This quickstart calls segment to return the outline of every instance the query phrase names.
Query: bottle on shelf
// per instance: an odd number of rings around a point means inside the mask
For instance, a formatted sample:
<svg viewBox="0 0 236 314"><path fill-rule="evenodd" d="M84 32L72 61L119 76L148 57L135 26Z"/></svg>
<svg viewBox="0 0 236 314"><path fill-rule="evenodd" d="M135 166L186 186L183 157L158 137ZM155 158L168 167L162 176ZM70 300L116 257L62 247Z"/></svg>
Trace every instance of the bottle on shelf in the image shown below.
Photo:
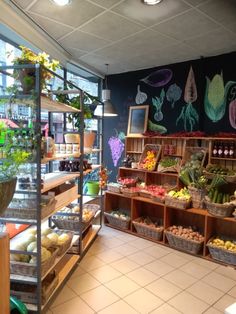
<svg viewBox="0 0 236 314"><path fill-rule="evenodd" d="M229 158L234 158L236 156L235 151L235 146L234 142L231 142L229 148Z"/></svg>
<svg viewBox="0 0 236 314"><path fill-rule="evenodd" d="M217 157L218 155L218 143L215 141L214 141L212 153L212 157Z"/></svg>
<svg viewBox="0 0 236 314"><path fill-rule="evenodd" d="M223 156L224 158L228 158L229 156L229 147L227 142L224 143Z"/></svg>
<svg viewBox="0 0 236 314"><path fill-rule="evenodd" d="M219 142L218 149L218 156L216 157L222 158L223 156L223 143L221 142Z"/></svg>
<svg viewBox="0 0 236 314"><path fill-rule="evenodd" d="M48 136L46 139L46 157L51 158L55 155L55 144L53 135L52 135L49 131Z"/></svg>
<svg viewBox="0 0 236 314"><path fill-rule="evenodd" d="M44 131L43 129L41 136L41 158L44 158L45 157L46 149L45 151L46 145L46 144L45 129Z"/></svg>

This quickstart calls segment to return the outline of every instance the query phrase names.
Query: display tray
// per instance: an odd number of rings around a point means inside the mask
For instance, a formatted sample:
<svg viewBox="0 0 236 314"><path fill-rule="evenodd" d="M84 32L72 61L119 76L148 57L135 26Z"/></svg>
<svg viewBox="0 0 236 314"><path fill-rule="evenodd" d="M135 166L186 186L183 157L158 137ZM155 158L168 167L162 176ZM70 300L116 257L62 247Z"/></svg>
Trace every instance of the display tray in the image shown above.
<svg viewBox="0 0 236 314"><path fill-rule="evenodd" d="M142 218L140 217L131 222L134 225L135 229L137 232L137 234L139 234L154 240L160 241L162 240L163 232L164 229L163 226L159 226L157 227L149 225L142 223Z"/></svg>
<svg viewBox="0 0 236 314"><path fill-rule="evenodd" d="M13 274L24 276L35 277L37 277L37 264L33 263L29 263L14 261L10 261L10 273ZM46 262L41 263L41 276L43 277L46 273L53 265L58 254L57 253L58 249L56 248L50 248L47 250L50 250L52 254L50 258L45 261Z"/></svg>
<svg viewBox="0 0 236 314"><path fill-rule="evenodd" d="M222 204L214 203L210 202L205 199L205 205L207 210L211 215L222 218L227 217L233 216L232 215L232 214L234 210L235 205L231 204L233 203L226 204Z"/></svg>
<svg viewBox="0 0 236 314"><path fill-rule="evenodd" d="M118 228L126 230L129 229L130 223L130 218L125 220L120 218L116 217L113 215L107 212L104 212L104 215L107 219L110 225L111 225Z"/></svg>
<svg viewBox="0 0 236 314"><path fill-rule="evenodd" d="M182 237L174 234L167 229L167 230L164 230L164 233L167 238L168 241L170 246L193 254L198 254L201 250L203 246L204 240L202 241L201 242L188 239Z"/></svg>
<svg viewBox="0 0 236 314"><path fill-rule="evenodd" d="M11 283L10 294L23 302L33 304L37 304L37 287L33 285L22 284L16 283L12 282L14 283ZM42 304L45 304L52 294L57 286L59 281L59 278L55 271L51 272L53 273L48 274L42 283L42 289L41 293L42 299Z"/></svg>
<svg viewBox="0 0 236 314"><path fill-rule="evenodd" d="M30 199L13 199L6 211L5 210L4 217L7 218L30 219L37 219L37 211L36 206L37 202L36 199L32 199L28 198ZM54 196L46 195L42 195L41 200L41 219L43 219L48 216L55 210L56 202L55 198Z"/></svg>

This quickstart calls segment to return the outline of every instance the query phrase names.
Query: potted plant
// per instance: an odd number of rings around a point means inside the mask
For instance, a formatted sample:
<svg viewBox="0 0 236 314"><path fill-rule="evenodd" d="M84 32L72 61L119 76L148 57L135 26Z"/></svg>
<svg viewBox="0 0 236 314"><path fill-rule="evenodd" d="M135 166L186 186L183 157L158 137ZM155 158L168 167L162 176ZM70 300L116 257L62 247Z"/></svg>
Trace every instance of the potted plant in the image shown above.
<svg viewBox="0 0 236 314"><path fill-rule="evenodd" d="M46 70L55 71L59 66L59 61L55 60L54 59L50 60L50 56L44 52L36 54L30 49L23 46L19 46L22 50L21 55L13 59L13 65L34 64L38 64L42 65L41 78L41 89L44 89L46 86L46 81L52 78L53 74ZM35 80L35 68L25 68L19 69L14 71L14 77L20 81L22 85L23 93L27 93L34 88Z"/></svg>
<svg viewBox="0 0 236 314"><path fill-rule="evenodd" d="M104 190L106 188L107 184L108 176L110 173L106 167L105 166L101 166L100 168L93 171L89 174L86 176L86 180L84 182L85 192L90 195L96 195L99 193L100 189Z"/></svg>
<svg viewBox="0 0 236 314"><path fill-rule="evenodd" d="M74 108L79 109L81 108L81 100L80 95L75 95L77 96L70 97L69 94L57 94L56 97L57 100ZM86 151L90 150L93 146L96 137L96 133L91 131L86 130L86 126L84 122L84 147L85 151ZM84 96L84 119L91 119L92 117L92 111L90 107L91 103L97 100L97 98L92 96L85 93ZM72 123L73 127L79 130L80 126L80 114L78 113L72 113L68 115L68 123ZM68 89L73 87L72 85L68 84L69 85L64 88ZM59 91L62 89L60 88L57 90Z"/></svg>
<svg viewBox="0 0 236 314"><path fill-rule="evenodd" d="M4 145L2 148L2 155L0 161L0 201L1 199L0 206L0 215L2 215L8 206L12 199L14 194L17 180L16 176L18 173L20 165L25 163L28 159L31 154L21 149L15 148L13 144L12 138L15 132L10 131L4 123L0 121L0 136L4 141Z"/></svg>

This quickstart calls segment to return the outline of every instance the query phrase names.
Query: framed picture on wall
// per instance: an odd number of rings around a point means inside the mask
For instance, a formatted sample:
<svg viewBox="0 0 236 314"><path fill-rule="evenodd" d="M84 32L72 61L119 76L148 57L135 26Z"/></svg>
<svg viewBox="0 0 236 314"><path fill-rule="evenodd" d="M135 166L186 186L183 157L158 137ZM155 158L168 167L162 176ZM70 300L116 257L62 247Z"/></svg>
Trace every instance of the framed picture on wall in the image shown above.
<svg viewBox="0 0 236 314"><path fill-rule="evenodd" d="M149 105L144 105L140 106L130 106L129 111L129 117L128 122L127 135L137 136L141 135L147 130L147 126L149 109Z"/></svg>

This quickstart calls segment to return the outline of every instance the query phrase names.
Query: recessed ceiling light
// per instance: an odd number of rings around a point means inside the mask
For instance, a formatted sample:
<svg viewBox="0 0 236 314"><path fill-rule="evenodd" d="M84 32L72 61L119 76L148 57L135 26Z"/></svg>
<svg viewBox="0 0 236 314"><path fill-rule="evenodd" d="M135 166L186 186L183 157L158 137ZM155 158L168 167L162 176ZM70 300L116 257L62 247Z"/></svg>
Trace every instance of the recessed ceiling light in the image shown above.
<svg viewBox="0 0 236 314"><path fill-rule="evenodd" d="M163 0L143 0L144 4L151 5L155 5L161 2Z"/></svg>
<svg viewBox="0 0 236 314"><path fill-rule="evenodd" d="M71 0L51 0L52 2L60 6L65 6L71 3Z"/></svg>

